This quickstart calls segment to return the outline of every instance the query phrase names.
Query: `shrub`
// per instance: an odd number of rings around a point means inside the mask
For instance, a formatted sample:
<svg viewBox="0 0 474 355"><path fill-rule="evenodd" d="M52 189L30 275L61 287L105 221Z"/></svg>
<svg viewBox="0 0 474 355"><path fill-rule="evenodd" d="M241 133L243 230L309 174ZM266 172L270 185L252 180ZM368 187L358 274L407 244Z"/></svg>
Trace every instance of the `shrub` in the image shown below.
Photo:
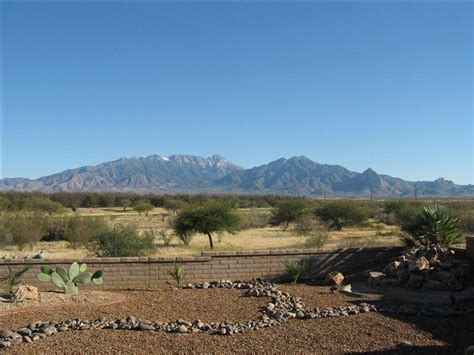
<svg viewBox="0 0 474 355"><path fill-rule="evenodd" d="M175 262L174 267L172 270L168 271L168 274L174 279L176 283L178 288L181 288L182 283L184 282L185 274L184 267L182 263Z"/></svg>
<svg viewBox="0 0 474 355"><path fill-rule="evenodd" d="M168 231L164 229L163 229L158 232L158 238L163 242L163 246L170 246L171 242L174 238L175 237L173 233ZM154 233L153 231L150 232Z"/></svg>
<svg viewBox="0 0 474 355"><path fill-rule="evenodd" d="M269 213L265 211L261 211L257 209L251 209L251 210L239 213L240 218L239 223L237 229L240 230L244 230L258 228L263 228L268 225L270 221L270 217Z"/></svg>
<svg viewBox="0 0 474 355"><path fill-rule="evenodd" d="M322 248L327 242L329 238L329 234L325 231L320 229L315 229L309 234L305 242L305 247L308 248Z"/></svg>
<svg viewBox="0 0 474 355"><path fill-rule="evenodd" d="M294 261L284 260L282 263L285 267L287 271L291 276L293 280L293 284L294 282L296 284L300 277L306 274L308 269L309 265L306 261Z"/></svg>
<svg viewBox="0 0 474 355"><path fill-rule="evenodd" d="M64 240L68 241L71 248L77 248L82 245L86 245L89 239L93 239L97 235L106 232L109 228L105 221L101 219L97 218L86 218L79 215L74 216L69 218L64 234Z"/></svg>
<svg viewBox="0 0 474 355"><path fill-rule="evenodd" d="M307 201L296 199L292 200L288 200L278 203L276 208L272 212L272 217L270 221L271 225L279 225L284 223L287 228L290 223L294 222L301 218L308 213L309 205Z"/></svg>
<svg viewBox="0 0 474 355"><path fill-rule="evenodd" d="M7 292L12 293L17 285L19 285L24 274L30 269L30 265L26 265L20 270L16 272L13 272L10 266L7 266L8 270L8 273L2 276L0 276L0 284L5 285L7 289Z"/></svg>
<svg viewBox="0 0 474 355"><path fill-rule="evenodd" d="M32 249L45 233L47 224L47 220L40 213L34 212L28 213L16 212L12 213L4 214L0 222L3 226L1 231L7 237L11 244L16 245L21 252L27 244Z"/></svg>
<svg viewBox="0 0 474 355"><path fill-rule="evenodd" d="M368 217L364 209L351 201L334 201L326 204L316 210L316 215L324 222L325 222L330 230L341 230L344 226L355 225L360 225L367 221Z"/></svg>
<svg viewBox="0 0 474 355"><path fill-rule="evenodd" d="M419 244L428 246L429 245L439 243L447 247L461 242L462 238L461 229L461 223L458 217L455 216L445 209L441 208L437 205L433 205L424 208L423 212L419 213L407 231L411 234L413 241L406 238L402 239L407 245L412 246L414 242Z"/></svg>
<svg viewBox="0 0 474 355"><path fill-rule="evenodd" d="M296 221L293 228L293 233L300 236L305 236L309 235L315 230L320 228L320 224L315 219L310 216L304 216Z"/></svg>
<svg viewBox="0 0 474 355"><path fill-rule="evenodd" d="M91 251L98 256L113 257L125 257L142 255L155 249L153 233L147 232L140 235L135 227L131 226L117 227L115 225L113 229L107 228L90 237L87 243L86 247Z"/></svg>

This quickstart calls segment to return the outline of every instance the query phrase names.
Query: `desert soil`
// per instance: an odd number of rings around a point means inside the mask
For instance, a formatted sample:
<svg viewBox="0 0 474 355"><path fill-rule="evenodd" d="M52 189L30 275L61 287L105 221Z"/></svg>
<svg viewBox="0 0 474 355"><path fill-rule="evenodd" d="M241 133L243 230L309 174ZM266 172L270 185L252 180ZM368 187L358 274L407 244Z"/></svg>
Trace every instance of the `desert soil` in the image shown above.
<svg viewBox="0 0 474 355"><path fill-rule="evenodd" d="M13 353L107 353L216 352L220 353L243 352L267 353L272 352L300 353L343 352L401 352L396 348L403 340L413 344L409 351L425 353L450 353L464 349L474 341L474 322L469 318L441 318L414 316L390 316L377 313L367 313L354 316L308 320L291 320L281 326L232 336L213 336L205 334L172 334L138 331L113 330L77 331L65 332L31 344L23 344L12 347L9 351ZM194 290L183 290L162 289L155 291L135 291L121 292L127 296L124 302L108 306L95 306L90 304L74 307L63 307L46 311L22 313L0 317L0 329L17 329L37 320L59 320L75 318L94 319L101 315L111 319L123 318L130 315L149 320L169 321L180 318L188 320L200 319L205 322L218 321L244 321L256 316L260 307L268 301L264 298L242 297L241 291L220 289ZM308 307L325 307L364 302L378 302L376 296L357 298L332 293L328 288L303 285L281 285L280 289L301 297Z"/></svg>

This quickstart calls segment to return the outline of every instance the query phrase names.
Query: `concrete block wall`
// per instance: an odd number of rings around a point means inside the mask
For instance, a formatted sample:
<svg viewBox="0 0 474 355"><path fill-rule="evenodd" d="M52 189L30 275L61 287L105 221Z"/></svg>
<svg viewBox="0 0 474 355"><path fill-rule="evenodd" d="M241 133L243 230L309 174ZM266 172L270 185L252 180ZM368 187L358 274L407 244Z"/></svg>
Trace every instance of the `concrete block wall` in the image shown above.
<svg viewBox="0 0 474 355"><path fill-rule="evenodd" d="M88 286L97 289L153 289L164 286L173 281L168 273L177 261L184 265L186 275L185 282L198 282L227 279L234 280L248 280L258 277L268 279L285 278L287 274L282 262L286 260L306 260L309 264L310 276L316 278L322 278L330 271L340 271L347 275L359 272L385 264L388 260L401 254L401 248L353 248L332 250L318 249L269 250L238 252L202 252L202 256L173 258L151 257L102 258L88 258L80 260L58 259L34 260L0 260L0 269L8 264L12 269L17 270L28 264L32 267L25 276L25 282L37 286L42 290L49 290L55 288L49 283L39 282L36 277L42 265L49 265L54 268L60 265L67 268L74 261L87 263L89 271L93 272L99 269L104 270L104 284L100 286Z"/></svg>

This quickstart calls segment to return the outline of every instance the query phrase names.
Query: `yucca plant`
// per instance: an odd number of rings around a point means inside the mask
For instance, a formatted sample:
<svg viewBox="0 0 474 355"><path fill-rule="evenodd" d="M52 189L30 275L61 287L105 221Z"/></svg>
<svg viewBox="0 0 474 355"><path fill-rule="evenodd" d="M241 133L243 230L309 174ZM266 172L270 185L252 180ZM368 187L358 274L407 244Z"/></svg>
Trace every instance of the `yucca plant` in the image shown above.
<svg viewBox="0 0 474 355"><path fill-rule="evenodd" d="M461 223L459 218L451 214L448 210L441 208L438 205L426 206L421 213L417 215L413 223L408 230L412 236L413 239L405 238L404 243L409 246L413 245L413 242L427 246L438 243L446 247L448 247L461 242L462 238L461 227Z"/></svg>
<svg viewBox="0 0 474 355"><path fill-rule="evenodd" d="M293 283L296 284L300 278L301 276L305 275L308 269L309 264L305 261L293 261L285 260L281 263L285 266L286 269L293 279Z"/></svg>
<svg viewBox="0 0 474 355"><path fill-rule="evenodd" d="M174 268L170 271L168 271L168 274L174 279L176 283L178 288L181 288L181 286L183 282L185 277L185 273L183 264L181 263L176 262L174 265Z"/></svg>
<svg viewBox="0 0 474 355"><path fill-rule="evenodd" d="M0 276L0 284L5 285L6 285L8 293L12 293L14 289L21 281L21 279L26 272L30 269L30 268L29 264L20 270L16 272L13 272L10 266L7 266L8 270L8 273L2 276Z"/></svg>

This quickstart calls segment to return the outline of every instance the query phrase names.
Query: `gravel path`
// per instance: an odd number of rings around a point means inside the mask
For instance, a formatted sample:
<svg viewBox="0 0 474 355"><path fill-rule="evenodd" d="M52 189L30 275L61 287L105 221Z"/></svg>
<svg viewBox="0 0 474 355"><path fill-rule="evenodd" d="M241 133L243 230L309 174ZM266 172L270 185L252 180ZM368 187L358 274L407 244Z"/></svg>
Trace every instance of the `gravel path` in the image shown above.
<svg viewBox="0 0 474 355"><path fill-rule="evenodd" d="M474 323L471 318L443 318L412 316L390 316L372 312L353 316L308 320L292 320L280 326L232 336L213 336L205 334L170 334L153 332L114 330L75 331L65 332L31 344L20 344L9 349L9 353L96 353L100 352L157 353L165 351L182 352L218 352L222 353L237 352L361 352L394 350L401 341L410 341L414 346L411 350L428 353L439 352L451 353L455 350L462 350L474 342ZM244 321L256 316L260 307L266 304L266 298L242 297L242 291L236 290L215 289L197 290L185 290L131 291L126 293L126 301L116 305L98 307L90 306L56 309L52 311L20 314L13 316L0 317L0 328L16 329L38 320L59 320L71 318L95 319L100 315L113 319L134 315L145 319L167 321L181 318L189 320L200 319L205 322L218 321ZM377 302L376 297L364 298L354 298L330 292L328 288L302 285L281 285L279 289L301 297L307 306L329 307L364 302Z"/></svg>

